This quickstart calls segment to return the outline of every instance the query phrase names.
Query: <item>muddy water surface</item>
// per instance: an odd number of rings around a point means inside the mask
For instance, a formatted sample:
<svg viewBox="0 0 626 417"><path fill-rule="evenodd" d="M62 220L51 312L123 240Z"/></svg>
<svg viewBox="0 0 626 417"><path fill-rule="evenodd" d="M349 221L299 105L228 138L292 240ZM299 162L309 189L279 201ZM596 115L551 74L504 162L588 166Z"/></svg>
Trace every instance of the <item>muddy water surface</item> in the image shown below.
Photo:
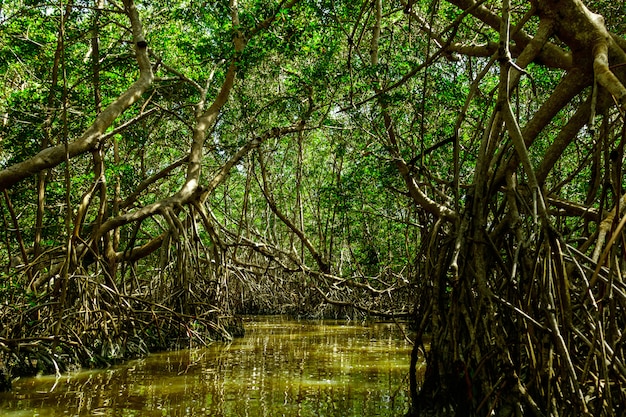
<svg viewBox="0 0 626 417"><path fill-rule="evenodd" d="M9 417L24 416L232 416L266 417L283 416L402 416L408 408L407 378L410 347L395 324L385 323L354 324L343 321L298 321L277 317L247 319L245 337L227 344L216 343L206 348L156 354L109 369L76 373L58 378L47 376L21 379L14 383L14 391L0 395L0 415Z"/></svg>

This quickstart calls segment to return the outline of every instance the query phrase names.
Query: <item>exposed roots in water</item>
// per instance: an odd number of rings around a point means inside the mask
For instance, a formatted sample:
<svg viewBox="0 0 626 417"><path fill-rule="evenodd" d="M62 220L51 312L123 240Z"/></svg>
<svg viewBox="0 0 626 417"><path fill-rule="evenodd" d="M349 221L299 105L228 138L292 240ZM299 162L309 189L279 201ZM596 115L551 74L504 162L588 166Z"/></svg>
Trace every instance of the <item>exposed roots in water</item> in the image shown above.
<svg viewBox="0 0 626 417"><path fill-rule="evenodd" d="M416 318L419 325L412 363L415 367L419 346L427 345L426 354L427 368L424 382L412 381L413 407L409 416L490 416L495 411L502 416L621 416L626 399L626 354L624 350L626 287L616 262L608 262L608 267L601 267L573 247L549 226L538 226L538 232L520 241L495 228L486 231L471 222L458 253L458 243L448 237L446 231L435 227L422 249L419 276L429 278L421 282ZM448 268L458 254L458 276ZM427 344L422 342L426 335L432 335Z"/></svg>
<svg viewBox="0 0 626 417"><path fill-rule="evenodd" d="M103 272L104 268L96 268L89 274L85 268L78 268L64 279L57 275L39 295L24 291L22 286L15 285L4 292L3 297L6 301L0 312L0 390L8 390L11 377L41 373L56 374L83 367L103 367L123 360L144 356L151 352L206 345L214 340L228 340L243 334L242 321L234 317L228 308L227 294L221 286L222 266L212 263L202 268L203 274L190 275L191 268L182 268L188 263L197 264L197 257L179 241L173 244L175 250L165 260L165 267L154 276L148 273L139 276L133 267L128 268L127 273L115 283ZM65 296L60 297L63 288Z"/></svg>
<svg viewBox="0 0 626 417"><path fill-rule="evenodd" d="M111 268L111 257L88 257L83 253L65 258L66 249L56 250L55 274L46 279L38 278L34 290L26 291L29 274L23 270L12 277L15 284L4 290L3 299L7 301L0 313L0 387L7 390L11 375L57 374L81 367L100 367L157 351L205 345L216 340L227 340L243 335L244 329L238 314L288 314L296 317L359 320L372 316L392 318L408 317L412 290L403 274L385 270L369 276L361 273L345 278L309 269L301 259L269 243L255 243L230 232L208 211L201 216L188 215L184 221L172 220L170 225L177 233L165 233L159 249L138 264L123 261ZM210 236L210 245L206 244L206 233ZM112 277L110 270L120 271Z"/></svg>

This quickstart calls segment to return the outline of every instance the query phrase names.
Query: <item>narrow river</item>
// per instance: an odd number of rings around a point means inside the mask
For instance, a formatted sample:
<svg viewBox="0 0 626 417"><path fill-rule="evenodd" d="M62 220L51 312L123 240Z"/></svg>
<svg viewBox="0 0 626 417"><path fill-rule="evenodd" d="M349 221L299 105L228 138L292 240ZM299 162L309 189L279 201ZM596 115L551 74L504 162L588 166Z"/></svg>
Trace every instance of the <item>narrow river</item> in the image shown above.
<svg viewBox="0 0 626 417"><path fill-rule="evenodd" d="M0 394L0 416L35 416L212 416L216 417L335 416L401 416L408 410L408 368L410 347L395 324L383 323L348 324L344 321L298 321L277 317L250 318L246 322L246 336L231 343L215 343L206 348L154 354L144 359L132 361L109 369L74 373L58 379L51 375L16 380L13 392Z"/></svg>

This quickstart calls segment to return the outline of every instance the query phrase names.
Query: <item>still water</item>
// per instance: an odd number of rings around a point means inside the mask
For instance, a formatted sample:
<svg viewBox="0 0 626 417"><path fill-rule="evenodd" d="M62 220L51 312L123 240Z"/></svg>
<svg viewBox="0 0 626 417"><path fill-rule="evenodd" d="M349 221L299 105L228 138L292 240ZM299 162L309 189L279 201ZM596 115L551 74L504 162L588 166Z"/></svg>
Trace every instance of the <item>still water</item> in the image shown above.
<svg viewBox="0 0 626 417"><path fill-rule="evenodd" d="M14 391L0 395L0 415L4 417L29 416L213 416L217 417L334 416L401 416L408 410L408 368L410 347L395 324L385 323L348 324L343 321L298 321L277 317L249 319L246 323L246 336L227 344L216 343L206 348L156 354L109 369L75 373L58 378L47 376L20 379L14 383Z"/></svg>

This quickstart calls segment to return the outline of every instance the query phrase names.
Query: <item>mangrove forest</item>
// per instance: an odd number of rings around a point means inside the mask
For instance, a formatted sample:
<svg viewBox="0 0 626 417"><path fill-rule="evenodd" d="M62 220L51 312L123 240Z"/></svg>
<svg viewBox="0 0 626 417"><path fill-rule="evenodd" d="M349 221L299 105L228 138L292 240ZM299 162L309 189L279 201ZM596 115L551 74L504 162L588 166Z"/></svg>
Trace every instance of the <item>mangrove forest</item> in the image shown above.
<svg viewBox="0 0 626 417"><path fill-rule="evenodd" d="M15 378L30 375L59 375L79 369L100 369L156 353L226 343L245 334L247 317L265 315L350 321L383 320L398 326L393 338L410 343L405 372L406 416L503 417L622 416L626 411L626 188L624 169L626 137L626 3L622 0L217 0L0 0L0 391L9 391Z"/></svg>

